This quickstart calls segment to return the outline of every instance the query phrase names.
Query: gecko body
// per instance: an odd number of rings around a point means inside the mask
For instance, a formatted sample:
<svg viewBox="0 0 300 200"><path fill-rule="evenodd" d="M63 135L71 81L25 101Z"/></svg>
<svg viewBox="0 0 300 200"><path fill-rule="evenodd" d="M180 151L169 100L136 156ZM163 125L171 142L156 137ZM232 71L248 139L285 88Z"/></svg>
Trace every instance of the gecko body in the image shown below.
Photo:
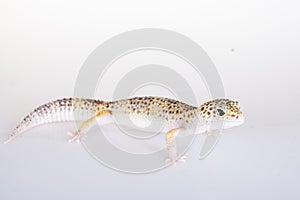
<svg viewBox="0 0 300 200"><path fill-rule="evenodd" d="M124 99L113 101L102 101L93 99L75 98L66 98L53 101L43 105L35 109L25 117L9 136L5 142L7 143L19 135L30 129L43 124L70 121L84 121L79 129L69 134L71 137L69 141L79 141L87 130L98 120L102 120L102 124L114 122L122 123L126 125L127 121L122 120L124 117L129 118L142 126L145 121L159 122L164 124L164 128L161 132L167 132L166 137L166 143L170 159L175 161L176 155L175 137L180 130L193 128L199 126L198 132L207 132L210 124L214 122L223 122L223 128L228 128L240 125L245 121L238 102L227 99L218 99L206 102L199 107L189 105L173 99L160 97L133 97L135 98Z"/></svg>

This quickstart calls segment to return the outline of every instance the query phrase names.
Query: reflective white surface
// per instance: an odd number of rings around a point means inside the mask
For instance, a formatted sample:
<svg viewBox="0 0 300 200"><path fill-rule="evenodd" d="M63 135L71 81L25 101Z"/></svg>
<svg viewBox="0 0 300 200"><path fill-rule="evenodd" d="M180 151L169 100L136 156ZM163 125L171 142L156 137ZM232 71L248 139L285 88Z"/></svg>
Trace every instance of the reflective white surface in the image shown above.
<svg viewBox="0 0 300 200"><path fill-rule="evenodd" d="M29 2L11 1L0 2L0 22L1 26L0 41L0 89L1 93L0 106L0 139L4 139L26 114L39 105L57 98L72 96L77 75L82 64L92 50L111 36L136 28L155 27L170 29L186 35L197 42L205 49L216 65L222 78L227 97L240 101L246 120L243 126L227 130L211 155L204 160L198 161L199 142L194 144L188 153L188 163L176 165L155 173L143 175L131 175L119 173L103 166L93 159L79 144L67 144L66 132L73 128L70 124L49 125L37 128L7 145L0 144L0 199L84 199L106 199L110 198L121 199L159 199L164 198L183 199L299 199L300 138L299 134L300 92L299 71L300 59L298 55L300 51L299 6L297 1L211 1L195 3L185 2L161 1L145 3L138 1L126 1L103 3L96 1L75 2L71 1L52 1L42 2L34 0ZM204 94L200 102L207 100L208 95ZM110 99L106 95L102 99Z"/></svg>

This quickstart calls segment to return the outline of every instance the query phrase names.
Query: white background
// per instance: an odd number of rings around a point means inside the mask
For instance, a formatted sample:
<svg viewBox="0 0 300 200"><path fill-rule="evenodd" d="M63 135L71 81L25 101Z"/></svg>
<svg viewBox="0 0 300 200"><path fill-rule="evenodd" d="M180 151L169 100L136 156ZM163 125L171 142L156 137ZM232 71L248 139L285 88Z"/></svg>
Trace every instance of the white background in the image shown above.
<svg viewBox="0 0 300 200"><path fill-rule="evenodd" d="M246 123L242 126L228 131L211 155L203 161L196 160L197 147L193 147L190 152L190 157L187 163L171 167L153 174L139 175L130 175L116 172L99 164L79 144L67 144L63 136L67 130L72 129L70 125L50 125L39 127L8 145L0 145L0 199L87 199L161 199L165 198L186 199L299 199L300 139L298 127L300 109L299 54L300 50L299 3L291 0L285 1L186 1L179 3L172 1L88 1L11 1L0 1L0 89L1 93L0 108L0 139L4 139L23 117L35 107L51 100L67 96L72 96L77 75L85 59L97 46L114 35L134 29L151 27L174 30L187 36L201 45L214 62L222 78L227 96L240 101L246 117ZM53 132L54 137L44 134Z"/></svg>

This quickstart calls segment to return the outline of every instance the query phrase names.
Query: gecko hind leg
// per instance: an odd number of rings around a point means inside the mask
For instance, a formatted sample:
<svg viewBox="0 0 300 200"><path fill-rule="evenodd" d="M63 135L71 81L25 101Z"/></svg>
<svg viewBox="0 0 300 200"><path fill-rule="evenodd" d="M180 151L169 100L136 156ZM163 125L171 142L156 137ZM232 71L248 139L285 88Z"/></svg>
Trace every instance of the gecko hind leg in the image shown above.
<svg viewBox="0 0 300 200"><path fill-rule="evenodd" d="M169 158L165 161L166 163L173 162L171 163L176 164L180 162L182 163L186 162L186 160L187 156L183 155L184 156L178 157L177 154L175 138L178 133L182 128L176 128L167 132L166 137L166 143L169 156Z"/></svg>
<svg viewBox="0 0 300 200"><path fill-rule="evenodd" d="M106 115L110 115L113 113L109 110L105 110L98 112L95 116L90 118L82 123L78 130L77 130L73 132L68 132L67 134L72 137L67 141L72 142L74 142L75 141L79 143L80 142L86 138L86 136L82 134L83 131L87 131L95 124L96 120L101 118L102 117Z"/></svg>

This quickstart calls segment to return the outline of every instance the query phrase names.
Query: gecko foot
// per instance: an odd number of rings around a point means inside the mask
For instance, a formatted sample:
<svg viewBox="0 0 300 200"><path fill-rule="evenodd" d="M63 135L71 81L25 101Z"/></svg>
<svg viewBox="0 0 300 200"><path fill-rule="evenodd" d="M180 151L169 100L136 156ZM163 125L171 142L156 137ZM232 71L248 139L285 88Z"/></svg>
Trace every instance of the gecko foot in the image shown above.
<svg viewBox="0 0 300 200"><path fill-rule="evenodd" d="M175 165L178 163L185 163L187 158L187 156L182 156L176 159L173 159L169 158L165 160L166 163L170 163L170 162L174 164Z"/></svg>
<svg viewBox="0 0 300 200"><path fill-rule="evenodd" d="M81 132L78 131L74 131L76 132L68 132L67 134L72 137L68 140L69 144L71 142L75 142L75 140L78 144L79 143L86 138L85 137L85 136L79 133Z"/></svg>

